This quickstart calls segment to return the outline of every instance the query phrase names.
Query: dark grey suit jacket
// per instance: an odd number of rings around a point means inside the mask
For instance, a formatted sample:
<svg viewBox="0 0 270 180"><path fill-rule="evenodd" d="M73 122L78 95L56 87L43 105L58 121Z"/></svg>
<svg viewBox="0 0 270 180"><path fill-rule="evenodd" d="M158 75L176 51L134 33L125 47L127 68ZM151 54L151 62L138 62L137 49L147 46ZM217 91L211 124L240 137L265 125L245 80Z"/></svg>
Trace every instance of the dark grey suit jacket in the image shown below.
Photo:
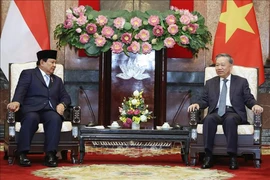
<svg viewBox="0 0 270 180"><path fill-rule="evenodd" d="M43 77L38 67L34 69L30 69L22 71L16 88L14 96L12 101L16 101L20 103L21 107L20 108L20 112L23 113L38 111L44 108L50 101L54 109L56 109L56 107L59 103L64 102L67 106L71 104L71 100L69 95L66 91L63 83L61 78L55 75L51 75L51 80L50 85L51 86L47 87Z"/></svg>
<svg viewBox="0 0 270 180"><path fill-rule="evenodd" d="M247 116L245 106L246 106L250 109L257 103L254 97L251 93L248 82L246 79L239 76L233 75L231 75L230 94L230 100L233 107L237 114L241 117L242 123L242 124L246 124L247 122ZM208 80L205 85L203 93L198 103L199 104L201 109L205 109L205 108L209 107L208 112L208 114L212 113L216 108L218 102L220 91L220 77L217 76L213 78Z"/></svg>

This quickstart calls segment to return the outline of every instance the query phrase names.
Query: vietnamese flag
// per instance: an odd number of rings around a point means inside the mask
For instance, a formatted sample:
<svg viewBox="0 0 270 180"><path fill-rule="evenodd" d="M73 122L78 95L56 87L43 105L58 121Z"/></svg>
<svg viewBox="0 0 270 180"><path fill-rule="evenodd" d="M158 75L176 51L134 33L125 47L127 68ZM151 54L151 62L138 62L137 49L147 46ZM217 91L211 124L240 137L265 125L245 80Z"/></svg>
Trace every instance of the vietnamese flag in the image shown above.
<svg viewBox="0 0 270 180"><path fill-rule="evenodd" d="M46 49L50 49L50 42L48 29L45 14L43 0L12 0L6 17L1 37L1 68L5 75L8 80L9 63L13 63L17 62L21 63L31 61L37 61L36 53L41 50Z"/></svg>
<svg viewBox="0 0 270 180"><path fill-rule="evenodd" d="M259 68L259 86L265 81L263 63L262 55L260 38L256 19L255 12L252 0L224 0L220 17L215 37L213 49L213 60L215 60L215 56L220 53L228 53L233 57L235 65L250 67L255 67Z"/></svg>

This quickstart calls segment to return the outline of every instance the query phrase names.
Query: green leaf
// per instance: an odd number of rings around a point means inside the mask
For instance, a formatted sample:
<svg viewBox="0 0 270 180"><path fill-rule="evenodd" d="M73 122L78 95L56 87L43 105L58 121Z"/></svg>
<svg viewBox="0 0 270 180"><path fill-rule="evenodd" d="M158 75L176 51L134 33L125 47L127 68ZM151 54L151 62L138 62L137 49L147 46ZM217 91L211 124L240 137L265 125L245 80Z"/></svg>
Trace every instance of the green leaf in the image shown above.
<svg viewBox="0 0 270 180"><path fill-rule="evenodd" d="M129 30L133 27L132 26L131 23L127 22L124 24L124 29Z"/></svg>
<svg viewBox="0 0 270 180"><path fill-rule="evenodd" d="M100 53L101 48L100 48L95 45L94 38L92 38L86 45L85 43L84 49L85 47L85 51L86 51L88 55L95 55Z"/></svg>

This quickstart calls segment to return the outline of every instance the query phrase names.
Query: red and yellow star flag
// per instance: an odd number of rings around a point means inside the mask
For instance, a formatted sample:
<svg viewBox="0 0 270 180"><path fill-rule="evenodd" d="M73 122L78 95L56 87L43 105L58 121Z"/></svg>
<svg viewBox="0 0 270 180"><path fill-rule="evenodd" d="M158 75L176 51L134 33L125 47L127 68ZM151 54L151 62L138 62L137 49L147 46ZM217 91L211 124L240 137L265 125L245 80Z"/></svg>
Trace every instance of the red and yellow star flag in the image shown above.
<svg viewBox="0 0 270 180"><path fill-rule="evenodd" d="M224 0L220 17L214 41L213 52L213 60L215 60L215 56L220 53L228 53L233 57L235 66L236 65L251 67L255 67L259 68L259 86L265 81L263 63L262 55L260 38L256 19L255 12L252 0Z"/></svg>

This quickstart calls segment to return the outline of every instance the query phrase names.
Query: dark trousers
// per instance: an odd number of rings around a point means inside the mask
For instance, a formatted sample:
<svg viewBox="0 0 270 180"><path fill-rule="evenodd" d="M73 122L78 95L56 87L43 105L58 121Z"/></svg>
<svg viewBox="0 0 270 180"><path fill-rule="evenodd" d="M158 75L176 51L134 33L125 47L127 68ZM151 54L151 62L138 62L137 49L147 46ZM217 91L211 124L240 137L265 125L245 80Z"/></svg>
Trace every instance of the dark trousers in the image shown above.
<svg viewBox="0 0 270 180"><path fill-rule="evenodd" d="M38 123L43 123L45 139L44 146L44 152L55 151L57 151L58 144L59 144L61 128L62 128L62 119L60 115L55 111L51 109L46 109L36 112L31 112L24 114L21 120L21 128L19 133L18 144L18 152L27 151L29 152L32 139L38 128Z"/></svg>
<svg viewBox="0 0 270 180"><path fill-rule="evenodd" d="M204 147L206 152L208 151L212 152L213 150L214 141L218 125L221 124L226 138L227 144L227 152L230 153L237 154L237 146L238 136L237 131L239 123L240 125L241 120L240 116L232 109L234 108L227 108L225 113L221 118L217 113L217 109L212 113L207 115L204 119L203 122L203 129Z"/></svg>

